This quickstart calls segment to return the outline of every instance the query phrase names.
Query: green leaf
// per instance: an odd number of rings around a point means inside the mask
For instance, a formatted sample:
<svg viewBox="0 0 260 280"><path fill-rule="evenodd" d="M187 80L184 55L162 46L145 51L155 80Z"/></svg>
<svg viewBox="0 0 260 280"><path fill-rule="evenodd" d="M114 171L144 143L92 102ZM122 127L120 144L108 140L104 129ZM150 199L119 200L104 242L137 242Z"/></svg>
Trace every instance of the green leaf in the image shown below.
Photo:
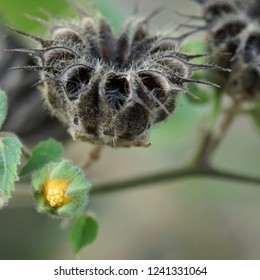
<svg viewBox="0 0 260 280"><path fill-rule="evenodd" d="M37 29L37 35L41 35L38 30L42 31L43 29L40 23L34 22L32 24L32 21L23 16L23 13L31 14L32 15L43 18L47 20L48 18L44 13L40 11L39 7L56 15L62 15L68 9L69 5L65 0L60 0L56 1L50 0L44 0L39 5L39 1L31 0L22 1L18 0L12 0L12 4L7 0L1 0L1 11L4 15L0 18L9 25L10 25L28 32L35 32Z"/></svg>
<svg viewBox="0 0 260 280"><path fill-rule="evenodd" d="M0 128L1 128L6 118L7 114L7 98L5 93L0 89Z"/></svg>
<svg viewBox="0 0 260 280"><path fill-rule="evenodd" d="M31 0L22 1L20 0L12 0L11 5L9 0L1 0L0 4L1 12L1 16L0 21L2 20L8 25L10 25L22 30L42 36L46 33L46 29L39 23L35 21L31 21L22 15L25 13L47 20L53 20L38 8L44 9L54 15L59 16L62 18L77 18L78 15L72 5L65 0L43 0L39 5L39 1ZM112 24L113 27L118 27L121 23L124 18L129 14L125 8L123 4L118 1L116 10L110 3L110 1L98 0L94 0L93 2L98 9ZM81 1L84 2L82 6L86 9L86 11L91 13L93 9L89 1Z"/></svg>
<svg viewBox="0 0 260 280"><path fill-rule="evenodd" d="M52 161L57 161L61 159L63 155L63 148L62 144L53 139L50 139L39 143L32 151L32 153L30 158L20 171L19 176L23 176L29 173L38 169L48 163Z"/></svg>
<svg viewBox="0 0 260 280"><path fill-rule="evenodd" d="M70 237L74 252L77 253L85 246L92 243L96 238L98 233L98 228L99 228L98 224L96 220L93 216L85 215L81 215L75 220L72 226L70 234Z"/></svg>
<svg viewBox="0 0 260 280"><path fill-rule="evenodd" d="M21 150L21 143L17 138L13 137L5 137L0 139L0 208L6 204L8 200L11 196L11 192L14 187L14 182L18 179L17 174L17 167L20 162Z"/></svg>

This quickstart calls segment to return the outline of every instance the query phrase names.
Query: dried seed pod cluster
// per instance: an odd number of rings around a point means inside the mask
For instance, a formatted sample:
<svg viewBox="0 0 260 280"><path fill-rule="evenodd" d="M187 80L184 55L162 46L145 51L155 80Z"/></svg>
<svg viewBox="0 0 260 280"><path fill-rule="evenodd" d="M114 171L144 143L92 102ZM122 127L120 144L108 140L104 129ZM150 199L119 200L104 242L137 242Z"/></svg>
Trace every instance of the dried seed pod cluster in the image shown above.
<svg viewBox="0 0 260 280"><path fill-rule="evenodd" d="M208 33L208 42L211 53L224 53L216 56L214 62L223 67L231 68L232 72L224 75L219 73L217 83L224 87L227 93L237 100L247 100L258 99L260 96L260 41L260 0L195 0L203 4L203 17L206 22L206 26Z"/></svg>
<svg viewBox="0 0 260 280"><path fill-rule="evenodd" d="M47 105L53 113L67 125L73 138L100 144L106 144L114 147L121 146L141 146L146 147L150 144L147 139L150 127L163 120L174 111L176 104L176 94L186 91L187 83L209 83L190 79L192 72L201 69L211 69L223 70L219 67L208 65L194 64L189 61L198 56L185 54L179 51L182 40L195 31L190 32L178 37L167 36L163 34L151 35L148 28L148 22L158 11L152 13L142 20L137 21L129 19L118 34L114 34L111 27L101 15L91 16L76 4L75 6L80 16L78 22L60 21L52 23L33 18L49 26L51 33L50 39L44 39L19 31L18 32L41 43L41 48L35 49L20 49L15 51L26 52L37 57L39 66L33 67L23 67L29 70L37 70L41 72L42 92Z"/></svg>

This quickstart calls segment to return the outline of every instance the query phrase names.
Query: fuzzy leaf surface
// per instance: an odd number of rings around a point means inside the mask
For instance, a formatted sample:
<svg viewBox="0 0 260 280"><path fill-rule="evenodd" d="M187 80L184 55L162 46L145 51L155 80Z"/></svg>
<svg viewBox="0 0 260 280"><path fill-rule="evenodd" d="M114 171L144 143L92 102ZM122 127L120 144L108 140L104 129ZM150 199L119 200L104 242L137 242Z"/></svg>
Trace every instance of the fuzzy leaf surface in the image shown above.
<svg viewBox="0 0 260 280"><path fill-rule="evenodd" d="M99 227L97 222L95 218L93 216L87 215L82 215L77 218L76 219L73 224L71 229L70 238L74 252L77 253L85 246L94 242L97 236Z"/></svg>
<svg viewBox="0 0 260 280"><path fill-rule="evenodd" d="M0 128L1 128L6 118L7 114L7 98L5 93L0 89Z"/></svg>
<svg viewBox="0 0 260 280"><path fill-rule="evenodd" d="M23 176L27 174L40 168L46 164L52 161L57 161L61 159L63 155L63 148L62 144L53 139L48 139L48 140L40 142L38 145L33 148L30 159L27 162L20 171L19 176Z"/></svg>
<svg viewBox="0 0 260 280"><path fill-rule="evenodd" d="M21 143L17 138L13 137L5 137L0 139L0 208L4 206L7 202L11 196L11 192L14 187L14 182L18 179L17 172L17 167L20 162L21 152Z"/></svg>

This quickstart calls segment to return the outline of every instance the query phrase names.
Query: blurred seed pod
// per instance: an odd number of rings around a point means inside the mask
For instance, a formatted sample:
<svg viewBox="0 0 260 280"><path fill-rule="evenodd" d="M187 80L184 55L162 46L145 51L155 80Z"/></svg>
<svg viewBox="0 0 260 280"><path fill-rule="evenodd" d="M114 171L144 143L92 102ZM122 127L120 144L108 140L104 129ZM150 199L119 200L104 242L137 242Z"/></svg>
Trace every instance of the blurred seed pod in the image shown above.
<svg viewBox="0 0 260 280"><path fill-rule="evenodd" d="M149 146L148 136L149 130L153 125L166 119L175 109L177 95L186 91L188 84L212 84L202 81L191 79L192 73L197 70L226 70L220 67L211 65L196 64L189 62L196 57L181 52L180 47L183 39L199 30L193 30L176 38L169 34L159 33L155 35L151 34L148 27L149 20L159 12L155 10L145 18L138 20L132 18L128 19L118 34L114 34L111 25L97 12L92 16L77 4L74 5L79 14L78 20L74 22L63 20L53 22L46 22L41 19L29 17L44 24L50 29L50 36L47 40L16 30L19 33L37 41L42 46L38 48L25 48L10 50L13 51L27 53L37 58L38 66L25 66L24 69L39 71L41 75L41 90L46 103L51 112L67 125L73 138L114 147L123 146L140 146L145 147Z"/></svg>
<svg viewBox="0 0 260 280"><path fill-rule="evenodd" d="M260 98L260 36L260 24L259 20L260 12L260 2L257 0L200 0L195 0L202 4L203 12L203 18L206 24L208 44L210 53L214 56L214 63L231 69L232 73L214 73L215 80L219 85L223 86L225 91L237 100L252 100Z"/></svg>

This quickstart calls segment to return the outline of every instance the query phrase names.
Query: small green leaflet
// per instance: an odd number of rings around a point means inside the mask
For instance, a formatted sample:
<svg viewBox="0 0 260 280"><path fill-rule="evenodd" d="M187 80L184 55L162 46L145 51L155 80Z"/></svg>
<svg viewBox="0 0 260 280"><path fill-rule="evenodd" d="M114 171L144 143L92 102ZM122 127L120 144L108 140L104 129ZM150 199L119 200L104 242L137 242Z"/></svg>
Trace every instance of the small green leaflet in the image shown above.
<svg viewBox="0 0 260 280"><path fill-rule="evenodd" d="M7 98L5 93L0 89L0 128L1 128L6 118L7 114Z"/></svg>
<svg viewBox="0 0 260 280"><path fill-rule="evenodd" d="M17 174L17 167L20 162L21 150L21 144L17 138L13 137L5 137L0 139L0 208L3 207L11 196L11 192L14 187L14 182L18 179Z"/></svg>
<svg viewBox="0 0 260 280"><path fill-rule="evenodd" d="M99 227L97 222L93 216L87 215L82 215L78 217L77 217L74 222L72 226L70 234L70 238L74 252L77 253L85 246L92 243L96 238L98 233L98 229Z"/></svg>
<svg viewBox="0 0 260 280"><path fill-rule="evenodd" d="M38 169L48 163L52 161L57 161L61 159L63 155L63 148L62 144L53 139L48 139L48 140L40 142L37 146L33 148L31 155L31 156L27 162L20 171L19 176L23 176L29 173Z"/></svg>

